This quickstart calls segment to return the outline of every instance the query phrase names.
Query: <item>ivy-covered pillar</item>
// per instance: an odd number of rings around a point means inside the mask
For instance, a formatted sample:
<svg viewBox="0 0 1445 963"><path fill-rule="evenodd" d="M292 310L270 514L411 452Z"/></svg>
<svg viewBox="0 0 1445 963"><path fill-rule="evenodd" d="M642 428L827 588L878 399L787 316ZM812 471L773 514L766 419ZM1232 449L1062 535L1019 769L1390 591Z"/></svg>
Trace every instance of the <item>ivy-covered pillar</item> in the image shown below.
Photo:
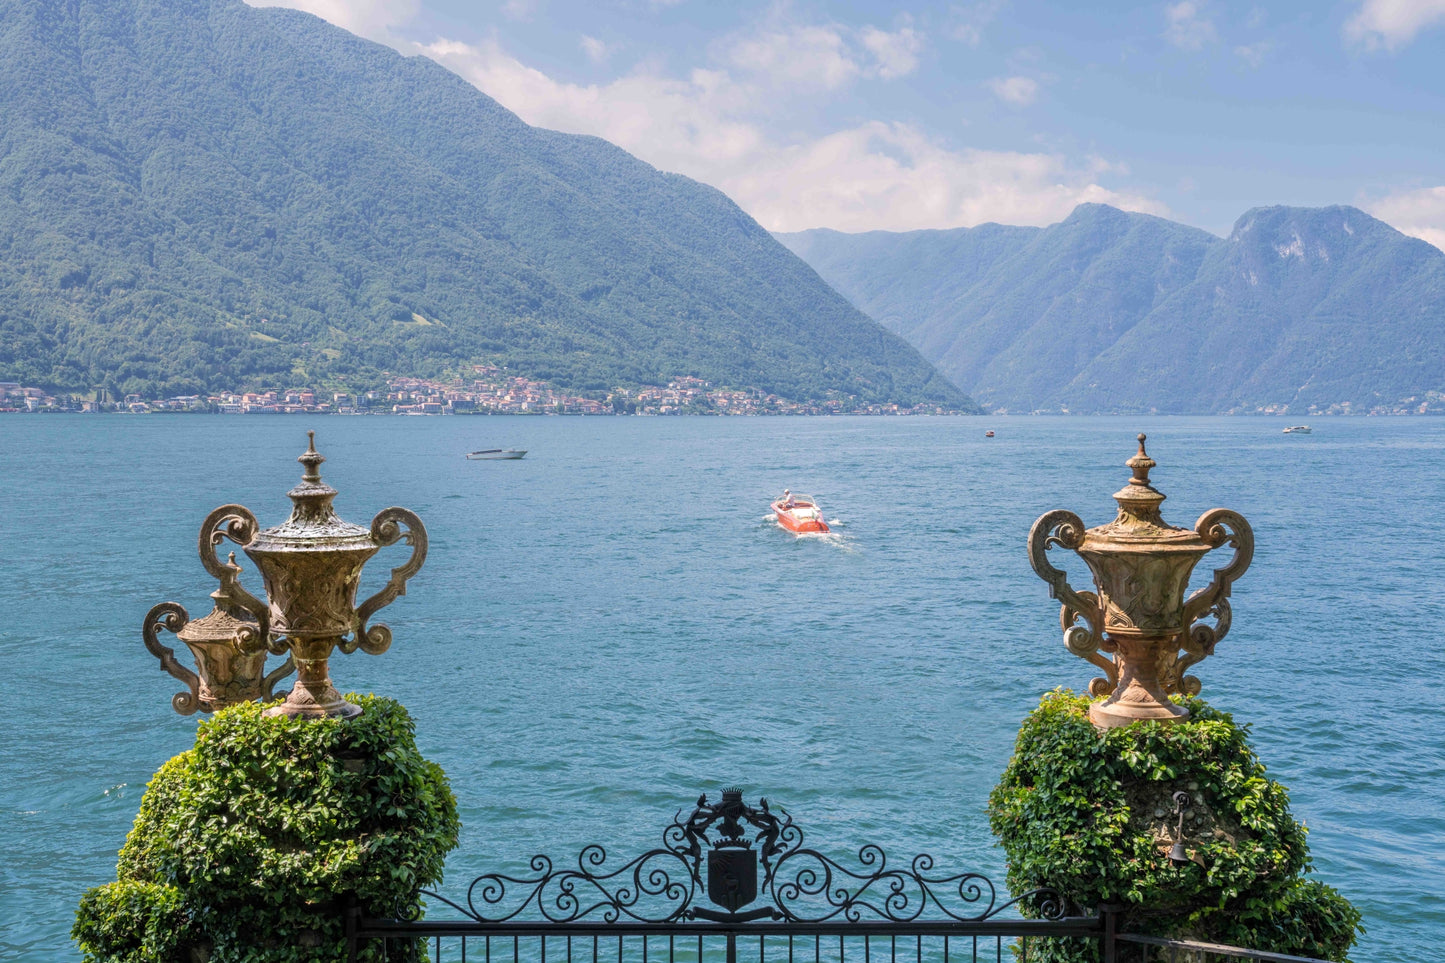
<svg viewBox="0 0 1445 963"><path fill-rule="evenodd" d="M990 799L990 823L1008 857L1011 890L1054 887L1085 908L1109 906L1109 923L1140 934L1227 944L1341 961L1356 937L1360 914L1329 886L1306 877L1310 867L1305 828L1290 816L1287 791L1270 778L1249 744L1246 729L1198 698L1202 683L1186 671L1211 655L1231 626L1230 592L1253 558L1253 532L1244 517L1225 508L1205 512L1191 530L1170 526L1159 513L1165 497L1148 480L1155 463L1146 452L1142 433L1128 485L1113 496L1119 508L1113 522L1086 530L1080 517L1069 511L1051 511L1036 521L1029 539L1030 562L1058 601L1066 648L1104 671L1083 697L1061 689L1047 695L1021 727L1013 756ZM1077 552L1093 575L1094 591L1076 591L1048 554L1059 547ZM1186 597L1191 571L1202 558L1221 547L1234 550L1205 587ZM1041 961L1080 961L1096 959L1097 948L1053 943L1042 947Z"/></svg>
<svg viewBox="0 0 1445 963"><path fill-rule="evenodd" d="M1247 729L1198 698L1172 697L1190 715L1187 721L1169 724L1146 722L1100 730L1088 716L1100 700L1060 690L1048 694L1022 724L1011 760L990 797L990 825L1008 857L1008 884L1013 892L1052 886L1086 909L1116 903L1118 925L1127 932L1233 945L1331 960L1343 960L1355 937L1361 914L1330 886L1311 878L1305 827L1291 816L1287 790L1269 777L1248 742ZM1059 940L1031 959L1077 963L1097 959L1095 948ZM1182 814L1173 798L1182 791L1190 798ZM1182 843L1184 860L1170 858Z"/></svg>
<svg viewBox="0 0 1445 963"><path fill-rule="evenodd" d="M441 881L445 855L456 845L459 825L455 800L441 767L424 759L416 747L411 717L398 702L373 696L347 696L358 716L315 720L265 716L257 702L227 708L200 725L195 747L165 763L148 784L135 824L119 854L116 881L85 893L72 934L88 960L98 963L192 963L280 963L346 960L345 913L352 904L371 916L391 916L419 910L418 890Z"/></svg>
<svg viewBox="0 0 1445 963"><path fill-rule="evenodd" d="M154 606L142 625L145 646L187 688L171 701L180 713L216 712L200 726L194 748L166 762L147 786L134 827L120 852L116 881L84 894L72 934L88 961L99 963L274 963L347 959L346 924L349 912L391 917L419 912L419 890L440 881L445 854L456 845L459 826L455 801L441 768L420 756L410 715L393 699L341 695L331 682L328 664L333 651L383 653L393 638L387 626L367 623L376 612L399 597L425 560L428 538L419 518L404 508L384 508L366 529L341 520L331 506L338 492L322 481L314 439L298 460L306 467L300 483L289 492L291 516L263 531L250 511L235 503L219 507L204 520L198 542L203 567L219 581L211 614L194 621L173 601ZM411 552L379 592L358 604L356 599L362 568L378 551L402 541ZM222 563L215 550L226 538L238 544L261 570L265 602L243 589L234 555ZM195 656L196 670L185 668L159 637L162 628L174 632ZM294 668L299 678L284 701L272 703L272 688ZM266 654L290 654L283 666L265 675ZM364 948L362 959L381 959L384 949L375 944Z"/></svg>

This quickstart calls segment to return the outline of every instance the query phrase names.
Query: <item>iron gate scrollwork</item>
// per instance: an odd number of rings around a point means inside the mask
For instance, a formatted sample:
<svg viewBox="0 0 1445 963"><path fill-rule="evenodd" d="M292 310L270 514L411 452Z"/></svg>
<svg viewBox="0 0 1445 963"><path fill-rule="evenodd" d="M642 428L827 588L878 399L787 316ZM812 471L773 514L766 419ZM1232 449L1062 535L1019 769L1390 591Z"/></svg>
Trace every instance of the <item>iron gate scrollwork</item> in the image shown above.
<svg viewBox="0 0 1445 963"><path fill-rule="evenodd" d="M934 876L934 859L926 854L915 855L907 866L893 866L882 848L867 843L858 852L859 869L852 869L804 844L804 834L785 810L773 811L764 797L756 808L743 804L739 790L728 790L718 805L709 805L705 793L689 816L679 813L663 833L663 844L609 870L605 848L594 844L581 849L574 867L559 868L548 855L531 857L532 876L520 877L497 873L482 874L471 883L463 906L428 890L424 895L444 902L477 922L496 923L523 918L529 908L550 923L571 923L595 917L604 922L666 923L687 920L742 922L754 919L817 923L840 917L852 923L871 918L898 923L919 920L931 906L939 918L960 922L986 920L1027 899L1038 918L1056 920L1067 916L1068 902L1057 891L1041 888L1001 902L993 881L977 872ZM704 853L710 870L721 863L715 855L741 853L763 869L759 892L731 906L704 875ZM740 911L758 895L769 903L760 909ZM697 905L703 893L723 910ZM749 840L744 823L757 831Z"/></svg>
<svg viewBox="0 0 1445 963"><path fill-rule="evenodd" d="M620 960L622 935L643 938L645 962L647 936L692 937L710 933L726 936L728 961L735 958L735 939L741 935L774 936L850 936L908 938L922 938L975 935L1089 936L1100 930L1099 918L1081 915L1062 893L1039 888L1010 898L982 873L939 874L932 856L918 853L904 865L894 865L881 847L869 843L858 850L856 867L846 865L805 844L804 833L786 810L770 806L766 799L751 807L734 788L712 804L703 794L688 816L679 811L662 832L662 844L613 867L603 846L584 846L572 864L559 866L549 855L532 856L528 874L487 873L474 878L460 902L427 890L421 894L464 915L462 920L350 918L348 929L353 953L367 939L463 938L487 938L542 937L542 959L548 934L568 937L585 935L595 940L601 934L616 935ZM999 918L1010 908L1026 909L1031 919Z"/></svg>

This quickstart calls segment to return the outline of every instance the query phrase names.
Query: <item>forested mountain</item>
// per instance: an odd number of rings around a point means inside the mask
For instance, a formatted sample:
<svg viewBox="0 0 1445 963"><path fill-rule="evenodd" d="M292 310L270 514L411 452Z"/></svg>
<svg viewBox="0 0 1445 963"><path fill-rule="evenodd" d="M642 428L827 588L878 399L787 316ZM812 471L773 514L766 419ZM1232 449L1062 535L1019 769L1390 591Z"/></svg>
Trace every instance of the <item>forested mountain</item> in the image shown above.
<svg viewBox="0 0 1445 963"><path fill-rule="evenodd" d="M1013 411L1216 413L1445 409L1445 254L1351 207L1255 209L1243 215L1227 240L1164 219L1084 204L1060 224L1041 229L986 225L970 229L848 235L822 230L778 236L858 306L907 338L957 384L991 409Z"/></svg>
<svg viewBox="0 0 1445 963"><path fill-rule="evenodd" d="M917 351L851 306L723 195L684 177L661 173L604 141L532 128L450 72L422 57L407 58L294 10L249 8L239 0L3 0L0 4L0 379L81 391L98 385L155 395L209 388L364 382L383 372L430 376L483 360L579 390L662 381L684 374L804 399L835 391L873 401L969 403Z"/></svg>

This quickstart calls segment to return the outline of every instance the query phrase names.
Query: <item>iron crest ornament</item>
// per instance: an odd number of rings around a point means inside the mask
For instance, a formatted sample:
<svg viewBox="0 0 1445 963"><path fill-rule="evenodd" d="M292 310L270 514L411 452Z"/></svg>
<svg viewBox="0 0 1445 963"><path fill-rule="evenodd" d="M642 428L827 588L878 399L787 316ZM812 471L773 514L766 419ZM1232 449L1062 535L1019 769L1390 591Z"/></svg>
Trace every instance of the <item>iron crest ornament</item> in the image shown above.
<svg viewBox="0 0 1445 963"><path fill-rule="evenodd" d="M1091 721L1104 729L1143 720L1178 721L1188 717L1188 710L1169 702L1169 694L1198 695L1202 683L1186 671L1210 655L1231 626L1230 588L1251 564L1254 546L1253 530L1243 516L1226 508L1206 511L1191 530L1169 526L1158 510L1166 496L1151 485L1148 474L1157 463L1145 453L1145 434L1138 434L1138 453L1125 463L1134 472L1128 484L1113 496L1118 505L1118 516L1109 524L1086 530L1080 517L1067 509L1046 513L1033 524L1027 548L1035 574L1049 584L1051 597L1061 602L1060 620L1067 650L1099 667L1105 676L1091 680L1089 694L1109 698L1090 707ZM1048 552L1056 547L1072 550L1084 559L1092 573L1096 591L1077 591L1069 585L1066 573L1049 562ZM1206 554L1227 544L1235 553L1205 587L1185 598L1192 569Z"/></svg>
<svg viewBox="0 0 1445 963"><path fill-rule="evenodd" d="M318 468L326 459L316 451L313 432L308 432L308 449L297 459L305 468L300 483L287 493L294 506L288 520L264 530L246 507L230 503L211 511L201 526L198 548L203 567L220 582L212 614L192 622L183 607L169 602L155 606L146 616L142 634L147 647L161 662L161 668L186 683L189 690L172 699L177 712L209 711L258 698L270 702L274 685L294 668L299 676L285 702L268 708L265 714L307 718L353 717L362 709L343 700L329 678L328 662L333 649L382 654L393 638L387 625L368 623L378 610L405 594L407 581L419 571L427 555L427 532L417 515L397 506L380 511L367 529L339 519L331 504L338 492L322 481ZM412 552L379 592L357 605L355 601L363 565L380 550L400 541L410 546ZM264 602L241 586L234 552L223 564L215 551L225 539L237 544L261 571L266 597ZM172 631L193 650L197 664L195 673L181 665L157 637L161 628ZM266 653L290 655L280 669L263 676Z"/></svg>
<svg viewBox="0 0 1445 963"><path fill-rule="evenodd" d="M857 867L849 867L804 844L804 834L785 810L771 808L765 798L755 807L744 804L741 790L729 789L715 805L702 795L689 816L678 812L663 832L662 845L609 869L605 849L595 844L582 848L573 866L558 866L549 855L536 855L529 860L530 876L487 873L473 879L461 904L431 891L422 892L480 923L527 922L675 923L689 921L740 923L758 920L816 923L838 920L854 923L872 920L900 923L927 921L977 922L987 920L1022 902L1040 919L1061 920L1073 909L1055 889L1037 889L1013 898L1001 895L989 878L977 873L936 875L932 856L917 854L904 866L892 865L883 849L871 844L860 847ZM703 894L713 905L702 905Z"/></svg>

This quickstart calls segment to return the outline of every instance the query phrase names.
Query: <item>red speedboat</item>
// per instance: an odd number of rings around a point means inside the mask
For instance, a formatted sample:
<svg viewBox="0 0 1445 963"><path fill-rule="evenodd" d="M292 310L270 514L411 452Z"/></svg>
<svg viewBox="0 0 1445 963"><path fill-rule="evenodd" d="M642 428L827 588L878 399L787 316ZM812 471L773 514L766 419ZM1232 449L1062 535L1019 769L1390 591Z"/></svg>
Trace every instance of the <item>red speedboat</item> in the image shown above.
<svg viewBox="0 0 1445 963"><path fill-rule="evenodd" d="M812 496L785 494L785 497L773 502L771 506L780 525L796 533L826 533L830 530L816 501Z"/></svg>

